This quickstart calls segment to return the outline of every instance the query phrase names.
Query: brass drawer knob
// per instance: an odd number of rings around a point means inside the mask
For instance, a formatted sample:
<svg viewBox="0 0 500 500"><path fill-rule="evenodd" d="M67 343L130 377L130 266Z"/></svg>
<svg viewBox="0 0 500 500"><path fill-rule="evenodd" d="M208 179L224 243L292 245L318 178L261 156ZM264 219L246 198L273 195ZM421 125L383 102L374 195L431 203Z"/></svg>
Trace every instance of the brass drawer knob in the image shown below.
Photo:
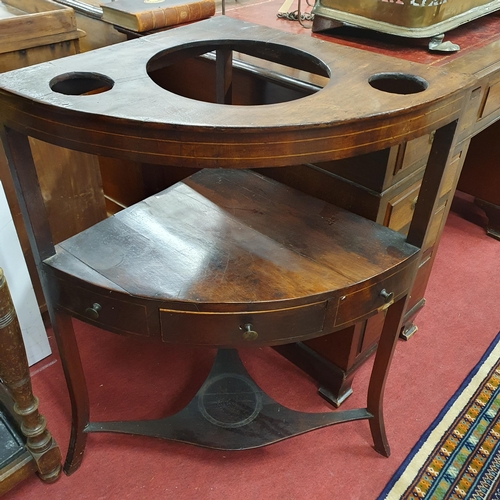
<svg viewBox="0 0 500 500"><path fill-rule="evenodd" d="M258 336L257 332L253 330L253 325L248 323L244 325L242 326L244 327L240 327L243 331L244 329L243 337L245 340L250 341L256 340Z"/></svg>
<svg viewBox="0 0 500 500"><path fill-rule="evenodd" d="M385 303L390 303L393 301L394 297L394 293L392 292L387 292L386 289L382 289L381 293L380 291L380 296L383 298Z"/></svg>
<svg viewBox="0 0 500 500"><path fill-rule="evenodd" d="M91 306L93 307L89 307L85 310L85 314L90 318L95 320L99 318L99 312L101 309L101 305L97 303L95 303Z"/></svg>

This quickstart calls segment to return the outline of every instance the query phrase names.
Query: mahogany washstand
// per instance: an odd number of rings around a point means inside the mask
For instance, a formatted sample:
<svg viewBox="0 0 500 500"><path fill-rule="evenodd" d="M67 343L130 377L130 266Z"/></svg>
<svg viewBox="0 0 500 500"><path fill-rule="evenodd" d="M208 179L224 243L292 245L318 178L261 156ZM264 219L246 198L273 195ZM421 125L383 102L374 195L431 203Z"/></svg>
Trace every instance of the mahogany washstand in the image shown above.
<svg viewBox="0 0 500 500"><path fill-rule="evenodd" d="M420 249L424 244L467 88L472 84L468 77L364 52L223 17L216 18L90 52L0 75L0 105L4 144L37 261L72 403L72 435L64 470L71 474L81 463L87 432L106 431L148 435L222 449L244 449L268 444L318 427L351 420L368 419L377 452L390 455L381 411L384 386L408 294L416 272ZM71 318L76 317L115 333L144 336L158 341L220 348L211 372L193 400L181 413L159 420L135 422L90 422L87 390ZM265 346L286 344L330 334L383 310L387 313L371 376L366 408L315 414L290 411L272 400L257 387L239 361L235 349L241 346ZM53 243L29 147L28 136L87 153L154 164L201 168L199 172L62 242ZM297 165L307 162L334 160L379 150L436 131L410 231L406 236L286 186L249 169ZM293 101L244 106L232 102L232 52L241 52L318 75L328 82L320 91ZM215 53L215 94L213 102L203 102L169 92L162 85L161 69L186 59Z"/></svg>

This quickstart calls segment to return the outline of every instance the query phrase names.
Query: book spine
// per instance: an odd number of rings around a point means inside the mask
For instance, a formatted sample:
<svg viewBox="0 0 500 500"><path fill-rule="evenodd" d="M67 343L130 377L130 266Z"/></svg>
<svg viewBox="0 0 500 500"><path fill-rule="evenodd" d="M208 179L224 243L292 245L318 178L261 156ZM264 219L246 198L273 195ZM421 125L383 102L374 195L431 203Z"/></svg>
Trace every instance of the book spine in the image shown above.
<svg viewBox="0 0 500 500"><path fill-rule="evenodd" d="M207 18L215 14L215 4L214 0L204 0L202 1L173 7L152 9L152 10L142 12L137 14L138 31L143 32L190 22Z"/></svg>

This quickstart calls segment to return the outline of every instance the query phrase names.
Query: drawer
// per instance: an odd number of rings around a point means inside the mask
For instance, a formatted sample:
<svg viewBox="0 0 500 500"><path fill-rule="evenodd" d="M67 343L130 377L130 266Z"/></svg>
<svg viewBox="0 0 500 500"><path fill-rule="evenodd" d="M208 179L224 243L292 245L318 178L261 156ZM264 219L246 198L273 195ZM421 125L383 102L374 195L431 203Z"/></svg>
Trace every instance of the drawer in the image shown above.
<svg viewBox="0 0 500 500"><path fill-rule="evenodd" d="M85 321L114 332L119 333L132 334L144 336L150 336L149 332L147 318L147 309L145 305L135 303L126 299L122 300L99 293L95 293L83 288L58 280L59 292L58 305L67 311L72 315Z"/></svg>
<svg viewBox="0 0 500 500"><path fill-rule="evenodd" d="M350 324L372 314L377 311L382 310L390 305L391 301L387 302L383 295L383 290L392 294L395 300L409 289L415 268L417 264L417 258L410 263L390 276L376 283L339 298L337 312L334 325L337 327Z"/></svg>
<svg viewBox="0 0 500 500"><path fill-rule="evenodd" d="M458 180L457 175L463 164L465 158L465 154L463 149L453 156L448 164L444 173L439 196L440 198L444 196L451 191Z"/></svg>
<svg viewBox="0 0 500 500"><path fill-rule="evenodd" d="M483 118L487 117L493 113L498 114L500 111L500 81L497 81L488 88L486 97L482 112L480 117Z"/></svg>
<svg viewBox="0 0 500 500"><path fill-rule="evenodd" d="M384 189L394 186L405 179L419 169L424 167L427 163L435 134L431 133L393 147L388 161L387 168L386 179L384 183Z"/></svg>
<svg viewBox="0 0 500 500"><path fill-rule="evenodd" d="M394 164L392 171L392 178L389 184L394 184L416 169L426 164L431 150L434 134L427 134L425 135L404 143L396 147L398 151L394 154L391 150L391 158L393 158Z"/></svg>
<svg viewBox="0 0 500 500"><path fill-rule="evenodd" d="M195 345L214 346L222 346L226 347L261 344L273 344L288 343L321 333L324 326L327 302L320 302L309 305L269 311L236 312L232 313L204 312L183 311L163 308L159 310L161 327L161 334L163 342Z"/></svg>
<svg viewBox="0 0 500 500"><path fill-rule="evenodd" d="M471 91L469 101L466 103L464 112L459 122L458 127L459 140L461 140L465 137L471 134L473 128L480 116L480 108L483 92L483 87L479 86Z"/></svg>
<svg viewBox="0 0 500 500"><path fill-rule="evenodd" d="M396 231L406 230L406 233L413 216L414 210L418 197L419 189L420 191L421 181L417 181L404 191L393 198L388 202L384 225Z"/></svg>
<svg viewBox="0 0 500 500"><path fill-rule="evenodd" d="M445 214L447 211L445 210L446 204L440 206L433 215L431 223L422 248L422 252L424 252L429 248L434 245L440 233L440 230L442 226Z"/></svg>

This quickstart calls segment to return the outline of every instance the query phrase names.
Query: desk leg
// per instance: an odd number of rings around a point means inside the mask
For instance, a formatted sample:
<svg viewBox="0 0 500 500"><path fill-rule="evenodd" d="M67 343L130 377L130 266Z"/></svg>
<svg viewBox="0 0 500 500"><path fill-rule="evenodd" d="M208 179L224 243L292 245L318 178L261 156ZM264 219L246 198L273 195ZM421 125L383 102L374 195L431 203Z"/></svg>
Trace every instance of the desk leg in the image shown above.
<svg viewBox="0 0 500 500"><path fill-rule="evenodd" d="M89 422L89 401L87 387L71 317L64 313L56 311L50 316L58 348L70 398L72 415L71 422L71 435L63 470L68 475L72 474L80 466L85 448L87 435L85 429Z"/></svg>
<svg viewBox="0 0 500 500"><path fill-rule="evenodd" d="M38 411L38 399L33 395L28 363L21 331L9 290L2 270L0 268L0 377L9 391L15 403L14 410L21 420L21 431L27 439L26 447L33 457L37 466L39 476L43 481L52 482L58 478L61 470L61 452L46 427L45 419Z"/></svg>
<svg viewBox="0 0 500 500"><path fill-rule="evenodd" d="M388 457L390 454L390 449L385 430L385 426L383 416L383 396L387 377L392 357L399 337L399 333L406 301L406 297L404 297L391 305L387 311L386 317L376 353L368 390L367 407L368 412L374 416L369 421L374 444L375 450L381 454Z"/></svg>
<svg viewBox="0 0 500 500"><path fill-rule="evenodd" d="M474 198L474 204L484 211L488 220L486 228L486 234L500 241L500 206L494 204L477 198Z"/></svg>

